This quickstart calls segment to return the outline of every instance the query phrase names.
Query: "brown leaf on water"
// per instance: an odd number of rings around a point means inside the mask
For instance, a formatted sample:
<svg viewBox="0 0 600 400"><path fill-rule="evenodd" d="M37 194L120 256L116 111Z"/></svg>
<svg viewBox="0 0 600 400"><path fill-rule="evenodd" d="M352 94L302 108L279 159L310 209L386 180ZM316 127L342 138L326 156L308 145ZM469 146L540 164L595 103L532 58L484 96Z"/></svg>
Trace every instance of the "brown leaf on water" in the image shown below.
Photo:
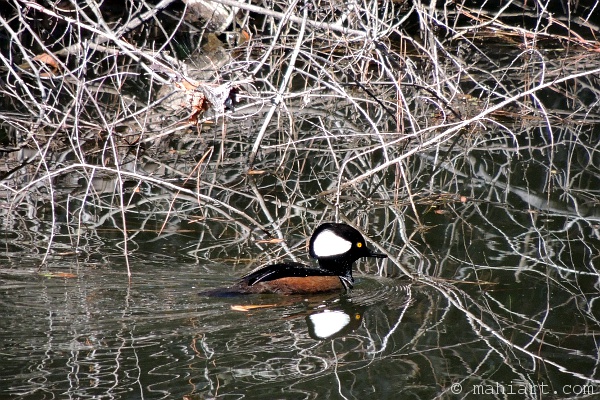
<svg viewBox="0 0 600 400"><path fill-rule="evenodd" d="M233 305L231 306L231 310L238 311L247 312L256 309L264 308L268 308L276 306L275 304L268 304L266 305Z"/></svg>
<svg viewBox="0 0 600 400"><path fill-rule="evenodd" d="M275 244L280 243L284 241L283 239L276 238L273 238L269 239L261 239L256 241L256 243L265 244Z"/></svg>
<svg viewBox="0 0 600 400"><path fill-rule="evenodd" d="M72 278L76 278L77 276L76 274L64 272L47 272L43 273L39 274L41 275L48 278L68 278L66 279Z"/></svg>
<svg viewBox="0 0 600 400"><path fill-rule="evenodd" d="M267 173L267 171L263 170L256 170L250 169L252 170L248 170L247 174L250 175L262 175Z"/></svg>

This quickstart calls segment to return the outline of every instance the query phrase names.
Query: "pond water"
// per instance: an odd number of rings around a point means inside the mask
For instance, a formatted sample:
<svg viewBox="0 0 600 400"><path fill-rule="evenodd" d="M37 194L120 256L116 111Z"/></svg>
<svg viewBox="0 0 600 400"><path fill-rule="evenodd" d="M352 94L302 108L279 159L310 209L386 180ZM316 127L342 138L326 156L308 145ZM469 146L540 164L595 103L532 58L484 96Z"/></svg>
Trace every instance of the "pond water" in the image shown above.
<svg viewBox="0 0 600 400"><path fill-rule="evenodd" d="M79 7L8 4L2 15L0 129L0 398L31 399L322 399L486 399L597 398L600 393L600 189L600 110L598 32L591 10L571 4L569 18L542 2L513 2L496 10L446 4L428 7L418 2L354 2L346 9L336 4L279 2L280 12L240 2L238 13L224 19L223 35L208 33L204 21L189 19L180 1L154 8L144 2L106 2ZM360 260L354 265L355 288L350 292L313 296L254 295L210 298L200 292L229 285L256 268L285 260L308 262L307 239L325 221L345 222L362 231L369 246L389 258Z"/></svg>
<svg viewBox="0 0 600 400"><path fill-rule="evenodd" d="M424 234L432 259L444 259L437 280L424 275L413 281L399 275L390 261L359 260L355 288L350 293L309 296L256 295L222 298L199 296L203 290L225 286L255 267L265 255L309 261L305 251L305 236L292 227L285 236L287 249L280 255L281 243L263 244L219 221L188 224L157 234L159 226L147 223L130 238L128 263L133 278L128 282L121 233L97 231L77 234L65 224L54 230L54 242L66 244L80 239L80 254L52 252L46 268L39 269L35 262L44 254L43 239L50 236L50 224L41 224L35 233L6 238L0 290L1 393L20 398L188 398L398 398L496 398L499 394L523 399L523 390L531 397L597 393L600 389L584 377L594 377L596 368L595 303L585 300L585 289L595 292L596 278L577 277L581 294L555 273L540 274L539 261L509 253L500 239L479 218L493 218L504 206L470 217L483 233L448 234L456 229L456 222L445 213L426 213L428 230ZM375 219L365 232L398 260L401 240L388 235ZM500 216L493 225L502 232L513 230L515 239L521 226ZM569 257L575 263L588 257L584 248L574 242ZM411 270L431 271L432 261L412 259ZM18 257L34 242L40 255ZM459 201L456 209L471 209L475 206ZM481 260L488 260L485 268L473 266ZM135 231L135 217L130 222L131 232Z"/></svg>
<svg viewBox="0 0 600 400"><path fill-rule="evenodd" d="M229 283L215 266L207 271L196 264L181 262L175 256L171 261L137 260L130 265L135 275L130 285L121 265L111 265L101 269L78 271L76 265L69 269L78 275L72 278L37 276L33 271L3 279L2 292L2 386L4 392L26 398L80 397L137 398L168 398L197 395L203 398L221 395L258 398L268 393L298 396L312 393L356 391L367 393L373 390L393 393L398 387L387 384L380 374L402 371L415 375L414 366L398 357L396 361L382 362L384 355L397 353L404 346L408 327L414 332L420 324L414 310L403 318L404 327L397 336L391 328L398 322L408 300L407 289L394 280L370 277L359 278L356 291L348 295L328 295L308 297L254 296L224 299L198 296L198 291ZM351 320L343 332L326 332L313 326L309 316L317 314L332 315L348 315ZM368 371L369 376L362 384L354 383L351 387L338 386L340 379L360 374ZM235 311L236 306L259 306L264 308ZM437 385L428 385L419 391L435 393Z"/></svg>

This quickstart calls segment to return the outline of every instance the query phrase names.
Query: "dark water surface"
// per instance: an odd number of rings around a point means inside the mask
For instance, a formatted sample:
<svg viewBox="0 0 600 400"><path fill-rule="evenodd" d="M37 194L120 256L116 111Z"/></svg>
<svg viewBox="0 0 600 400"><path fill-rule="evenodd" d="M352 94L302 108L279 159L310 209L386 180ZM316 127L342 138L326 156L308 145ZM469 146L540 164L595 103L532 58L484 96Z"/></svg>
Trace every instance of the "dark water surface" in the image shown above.
<svg viewBox="0 0 600 400"><path fill-rule="evenodd" d="M372 297L371 290L385 290L389 301L402 305L406 296L405 289L392 280L369 278L361 279L358 290L350 296L333 295L308 298L267 296L248 298L218 299L197 296L199 290L226 283L210 274L198 273L198 265L152 263L133 263L132 269L153 272L136 274L131 285L127 285L127 277L113 265L109 270L84 272L71 279L42 277L37 275L4 277L1 295L3 322L0 334L3 358L1 375L3 392L28 398L79 397L102 396L124 398L144 398L179 397L196 393L204 396L234 394L258 398L268 393L295 394L327 391L350 390L344 382L338 390L337 379L369 370L370 378L353 390L373 390L361 385L380 387L384 390L398 390L376 378L385 371L413 369L399 360L390 364L378 361L380 354L398 350L396 345L384 345L379 333L370 338L361 326L362 319L367 318L374 324L382 320L394 324L399 310L391 310ZM311 312L331 313L345 311L356 323L340 339L314 340L306 318ZM259 305L269 307L246 312L231 310L234 305Z"/></svg>
<svg viewBox="0 0 600 400"><path fill-rule="evenodd" d="M316 141L310 148L291 155L279 173L267 171L282 160L277 150L265 156L259 165L267 173L257 177L245 175L237 164L210 163L198 184L203 200L147 178L148 185L123 193L127 237L122 231L123 213L111 184L66 177L56 183L54 210L34 192L5 211L0 262L0 394L22 399L87 398L119 399L216 398L356 399L373 398L593 398L600 390L598 335L600 328L598 255L600 248L597 169L592 165L561 164L548 152L550 169L526 156L507 161L500 155L474 151L456 162L463 172L433 169L425 157L415 158L410 201L397 195L397 176L386 174L340 194L337 208L334 196L315 196L338 182L339 163L327 140ZM197 293L228 284L259 266L287 259L308 262L306 239L321 222L334 220L348 222L363 230L369 246L390 256L384 260L360 260L355 267L356 286L351 293L309 297L259 296L208 298ZM374 168L382 160L366 157L345 166L349 169ZM123 166L124 187L137 187L140 175L127 175ZM351 153L355 144L341 135L335 139ZM231 158L242 141L228 136ZM175 166L181 159L165 158ZM128 282L127 261L133 277Z"/></svg>
<svg viewBox="0 0 600 400"><path fill-rule="evenodd" d="M228 298L211 298L198 295L199 291L229 284L248 267L222 260L189 260L194 252L176 254L172 249L177 240L155 240L129 259L133 277L129 285L123 259L112 255L94 264L75 264L66 256L62 263L55 258L43 274L32 266L4 267L0 276L0 347L3 361L0 365L0 392L24 399L57 398L307 398L463 398L495 398L499 391L521 399L525 389L537 395L572 390L591 392L599 389L574 375L595 369L594 345L577 339L586 329L585 312L572 313L578 306L573 298L543 276L523 270L517 281L512 273L483 272L496 283L473 284L471 278L460 282L414 283L399 277L380 277L371 272L356 274L357 282L352 293L304 297L292 296L247 296ZM530 350L535 355L548 353L551 360L572 371L566 374L514 349L481 326L497 329L495 320L470 304L487 304L504 327L501 333ZM194 248L192 233L180 236L179 249ZM571 344L591 357L572 357L562 348ZM560 337L558 344L535 341L536 334ZM318 324L338 320L345 325L339 332ZM375 272L372 260L358 264ZM474 271L466 265L456 264L457 271ZM472 254L488 252L482 247L470 249ZM299 259L307 259L298 251Z"/></svg>

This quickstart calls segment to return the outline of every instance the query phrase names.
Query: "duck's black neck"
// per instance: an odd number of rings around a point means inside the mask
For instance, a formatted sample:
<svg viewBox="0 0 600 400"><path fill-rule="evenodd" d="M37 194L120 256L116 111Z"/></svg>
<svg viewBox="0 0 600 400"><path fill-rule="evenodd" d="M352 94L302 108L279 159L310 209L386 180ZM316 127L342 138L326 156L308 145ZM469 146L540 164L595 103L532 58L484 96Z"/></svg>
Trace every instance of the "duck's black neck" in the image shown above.
<svg viewBox="0 0 600 400"><path fill-rule="evenodd" d="M351 282L354 282L352 275L352 269L354 261L353 259L345 258L327 259L329 258L322 258L318 261L321 269L329 271L333 273L338 276L342 277Z"/></svg>

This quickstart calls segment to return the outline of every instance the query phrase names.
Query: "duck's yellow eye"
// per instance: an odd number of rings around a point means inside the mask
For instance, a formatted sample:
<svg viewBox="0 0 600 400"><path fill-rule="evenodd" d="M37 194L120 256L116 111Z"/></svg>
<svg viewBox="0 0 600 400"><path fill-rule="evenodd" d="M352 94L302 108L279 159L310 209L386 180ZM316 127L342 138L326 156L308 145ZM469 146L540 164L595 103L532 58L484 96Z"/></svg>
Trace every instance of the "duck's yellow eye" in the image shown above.
<svg viewBox="0 0 600 400"><path fill-rule="evenodd" d="M359 248L363 247L362 246L362 243L358 242L356 246Z"/></svg>

